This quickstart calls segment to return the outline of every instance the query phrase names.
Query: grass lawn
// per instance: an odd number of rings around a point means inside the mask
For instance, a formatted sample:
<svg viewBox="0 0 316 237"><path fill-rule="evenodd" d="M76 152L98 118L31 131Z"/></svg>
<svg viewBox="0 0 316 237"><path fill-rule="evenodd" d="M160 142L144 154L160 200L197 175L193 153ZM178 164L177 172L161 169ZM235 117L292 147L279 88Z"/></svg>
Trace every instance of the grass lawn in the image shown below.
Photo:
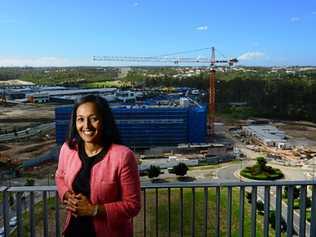
<svg viewBox="0 0 316 237"><path fill-rule="evenodd" d="M159 208L158 209L158 230L159 236L168 236L168 202L167 198L168 194L167 190L160 190L158 193ZM179 227L180 223L180 193L179 189L171 189L171 236L179 236L180 231ZM156 225L155 224L155 218L156 214L155 209L155 190L147 190L146 193L146 211L147 221L146 225L147 231L147 236L155 236ZM202 236L204 227L204 189L196 189L195 202L195 236ZM192 205L192 194L191 189L184 189L183 194L184 199L183 204L184 207L183 212L184 236L191 236L191 227L192 219L191 215ZM215 236L215 208L215 199L216 195L215 188L208 188L208 217L207 230L208 236ZM239 236L239 190L234 188L232 198L232 217L231 236ZM221 190L220 225L220 236L226 236L227 228L226 224L227 214L227 188ZM250 236L251 230L251 220L250 216L251 210L250 206L245 199L244 234L246 236ZM142 209L140 214L134 219L135 236L143 236L143 217L144 213ZM257 215L257 225L256 236L258 237L263 236L263 216ZM270 236L274 236L274 230L270 229Z"/></svg>
<svg viewBox="0 0 316 237"><path fill-rule="evenodd" d="M122 87L131 86L131 83L129 82L118 80L114 80L116 81L110 81L94 82L90 82L81 84L81 87L86 88L105 88L118 87L118 88Z"/></svg>

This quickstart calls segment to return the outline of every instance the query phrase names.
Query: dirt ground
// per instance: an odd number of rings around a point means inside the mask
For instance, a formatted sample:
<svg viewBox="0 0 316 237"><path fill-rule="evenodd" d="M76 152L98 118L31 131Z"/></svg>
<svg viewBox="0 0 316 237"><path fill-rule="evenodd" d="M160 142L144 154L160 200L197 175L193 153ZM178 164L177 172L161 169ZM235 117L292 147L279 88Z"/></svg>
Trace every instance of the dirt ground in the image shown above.
<svg viewBox="0 0 316 237"><path fill-rule="evenodd" d="M0 134L6 130L11 133L14 129L19 130L25 129L28 127L40 124L45 123L53 122L54 118L54 110L56 105L48 104L7 104L6 106L0 103Z"/></svg>
<svg viewBox="0 0 316 237"><path fill-rule="evenodd" d="M55 144L55 140L50 140L42 141L38 141L35 145L33 140L31 143L22 142L24 143L10 143L6 145L6 149L0 152L0 160L4 161L9 159L14 162L18 163L21 161L31 159L46 152L51 149L54 144Z"/></svg>
<svg viewBox="0 0 316 237"><path fill-rule="evenodd" d="M316 141L316 124L312 123L289 122L285 123L284 122L282 123L276 123L276 127L277 126L282 130L286 132L289 136L294 137L304 137L307 139L313 140Z"/></svg>
<svg viewBox="0 0 316 237"><path fill-rule="evenodd" d="M8 104L5 106L0 103L0 134L4 134L5 130L9 133L15 131L23 130L30 127L39 125L41 124L53 122L54 118L54 110L56 105L50 104ZM46 136L35 136L15 142L6 142L0 144L0 161L6 164L9 160L9 163L18 164L22 161L36 157L50 150L55 144L55 131L53 130ZM34 174L38 173L40 168L33 170L29 170L30 173L34 172ZM45 171L46 164L42 167Z"/></svg>
<svg viewBox="0 0 316 237"><path fill-rule="evenodd" d="M293 142L298 146L302 145L311 149L316 149L316 125L315 123L307 122L303 122L297 121L299 122L285 122L275 123L274 125L287 134L291 142L292 141Z"/></svg>

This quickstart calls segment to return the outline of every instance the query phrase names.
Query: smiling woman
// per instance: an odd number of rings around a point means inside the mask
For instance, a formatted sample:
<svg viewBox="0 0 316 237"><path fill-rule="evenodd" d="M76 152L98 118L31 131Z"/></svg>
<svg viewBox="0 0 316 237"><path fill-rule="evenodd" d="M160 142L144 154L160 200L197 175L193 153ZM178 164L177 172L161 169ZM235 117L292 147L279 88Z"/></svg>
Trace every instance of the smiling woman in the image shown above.
<svg viewBox="0 0 316 237"><path fill-rule="evenodd" d="M132 236L132 218L137 215L140 209L140 184L136 159L132 151L128 148L120 144L120 137L110 108L106 100L98 96L85 96L74 107L70 124L67 141L62 147L60 152L58 168L56 172L56 183L59 195L61 199L66 206L68 213L64 229L64 236L69 237L74 236L78 237L83 236L102 237L100 236L124 237Z"/></svg>
<svg viewBox="0 0 316 237"><path fill-rule="evenodd" d="M93 151L93 146L97 146L96 147L95 151L99 150L102 146L102 139L101 135L102 131L102 126L101 122L102 118L100 114L98 113L96 104L91 102L87 102L87 103L82 104L77 108L76 119L76 128L78 133L80 137L84 142L86 147L87 147L87 152Z"/></svg>

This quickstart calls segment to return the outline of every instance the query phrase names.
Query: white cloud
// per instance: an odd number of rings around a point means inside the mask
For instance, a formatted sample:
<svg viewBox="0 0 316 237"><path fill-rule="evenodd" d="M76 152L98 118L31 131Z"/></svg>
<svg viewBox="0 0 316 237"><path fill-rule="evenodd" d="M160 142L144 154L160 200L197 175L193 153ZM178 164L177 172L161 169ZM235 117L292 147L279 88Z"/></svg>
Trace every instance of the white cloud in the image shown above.
<svg viewBox="0 0 316 237"><path fill-rule="evenodd" d="M207 25L202 25L204 26L200 26L196 27L196 30L201 31L205 31L209 28L208 27Z"/></svg>
<svg viewBox="0 0 316 237"><path fill-rule="evenodd" d="M134 2L133 5L133 7L138 7L139 6L139 2Z"/></svg>
<svg viewBox="0 0 316 237"><path fill-rule="evenodd" d="M291 17L290 20L292 22L297 22L301 20L301 18L299 17Z"/></svg>
<svg viewBox="0 0 316 237"><path fill-rule="evenodd" d="M238 60L243 60L247 61L256 60L264 59L265 58L265 54L261 52L247 52L243 54L238 57Z"/></svg>
<svg viewBox="0 0 316 237"><path fill-rule="evenodd" d="M26 66L39 67L54 66L58 67L67 66L85 66L92 65L92 59L90 60L86 60L74 59L72 60L64 58L50 57L27 58L17 58L19 57L13 58L8 58L0 57L0 66L7 66L11 67L15 66L22 67Z"/></svg>

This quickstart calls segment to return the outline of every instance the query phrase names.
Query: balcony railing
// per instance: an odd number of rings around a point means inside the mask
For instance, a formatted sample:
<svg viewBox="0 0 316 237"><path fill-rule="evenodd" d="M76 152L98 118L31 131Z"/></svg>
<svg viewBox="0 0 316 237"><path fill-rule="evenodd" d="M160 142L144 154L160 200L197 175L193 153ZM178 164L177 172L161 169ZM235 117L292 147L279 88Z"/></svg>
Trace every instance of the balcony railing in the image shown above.
<svg viewBox="0 0 316 237"><path fill-rule="evenodd" d="M316 180L308 181L245 182L225 182L191 183L187 182L169 183L150 183L142 184L142 210L134 220L134 236L253 236L309 236L316 236ZM24 186L22 187L1 187L2 200L1 226L4 227L2 236L61 236L62 225L66 211L56 198L56 186Z"/></svg>

